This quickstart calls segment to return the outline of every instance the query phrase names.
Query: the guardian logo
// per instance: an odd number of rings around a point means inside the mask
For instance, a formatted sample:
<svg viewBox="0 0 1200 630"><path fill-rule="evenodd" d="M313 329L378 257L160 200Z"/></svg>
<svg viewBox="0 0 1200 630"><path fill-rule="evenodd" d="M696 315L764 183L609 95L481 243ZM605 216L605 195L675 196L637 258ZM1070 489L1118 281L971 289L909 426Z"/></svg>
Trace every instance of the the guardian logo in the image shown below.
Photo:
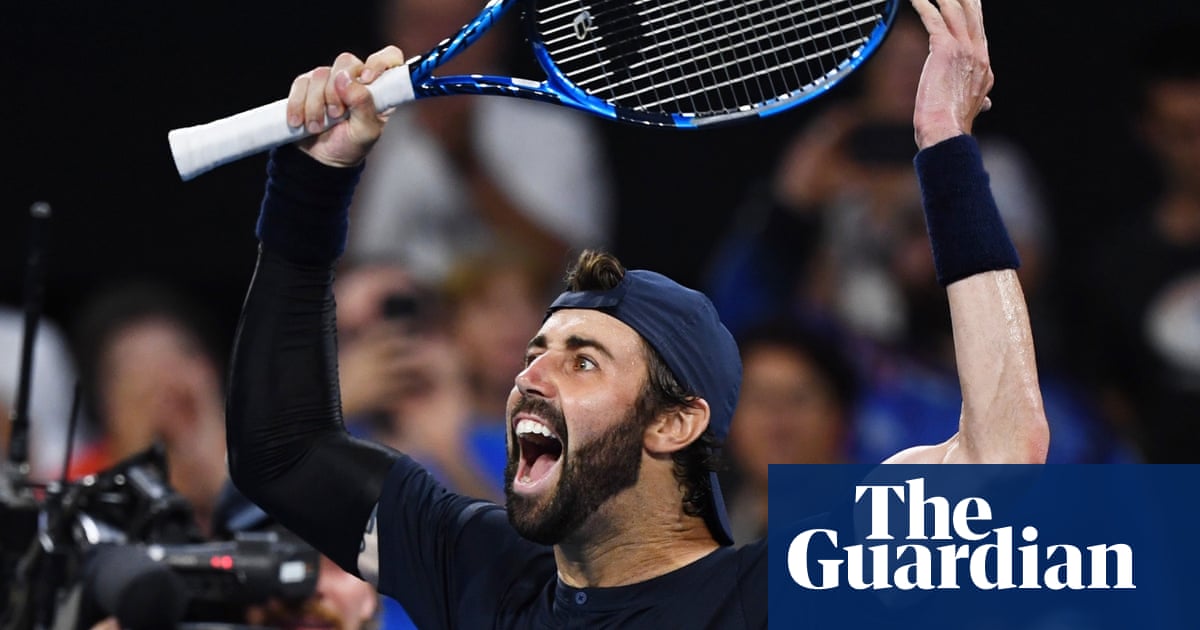
<svg viewBox="0 0 1200 630"><path fill-rule="evenodd" d="M990 503L981 497L968 497L952 505L946 497L926 497L924 478L909 479L902 485L856 485L854 502L869 511L869 521L860 522L858 529L867 533L865 540L883 542L868 545L856 544L840 547L837 529L808 529L793 538L787 550L787 568L792 581L805 589L822 590L839 588L844 584L855 590L926 590L959 589L965 585L985 590L1024 589L1038 590L1133 589L1133 549L1127 544L1095 544L1084 548L1066 544L1038 545L1038 529L1032 525L1021 527L1019 547L1012 526L988 528L993 517ZM890 524L892 516L906 517L907 527L900 541ZM907 515L889 512L897 508L907 510Z"/></svg>

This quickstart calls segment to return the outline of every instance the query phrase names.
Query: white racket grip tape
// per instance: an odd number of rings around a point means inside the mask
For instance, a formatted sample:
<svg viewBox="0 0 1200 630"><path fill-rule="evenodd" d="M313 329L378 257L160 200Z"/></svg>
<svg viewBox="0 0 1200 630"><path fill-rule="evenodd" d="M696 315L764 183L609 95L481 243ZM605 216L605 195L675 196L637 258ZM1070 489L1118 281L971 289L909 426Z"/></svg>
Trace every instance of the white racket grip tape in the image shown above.
<svg viewBox="0 0 1200 630"><path fill-rule="evenodd" d="M306 127L289 127L286 118L286 98L272 103L204 124L171 130L168 134L168 140L178 173L185 182L217 167L266 150L313 135ZM388 69L367 87L373 96L377 111L383 112L415 98L410 75L410 68L408 64ZM343 120L344 116L333 119L327 118L323 131Z"/></svg>

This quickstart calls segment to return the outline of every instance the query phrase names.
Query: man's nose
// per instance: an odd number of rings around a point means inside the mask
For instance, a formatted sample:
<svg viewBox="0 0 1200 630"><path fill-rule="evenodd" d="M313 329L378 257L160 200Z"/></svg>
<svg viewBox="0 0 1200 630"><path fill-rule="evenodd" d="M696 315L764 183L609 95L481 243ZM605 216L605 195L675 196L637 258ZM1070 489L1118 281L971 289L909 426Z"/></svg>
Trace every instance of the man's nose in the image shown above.
<svg viewBox="0 0 1200 630"><path fill-rule="evenodd" d="M544 398L553 398L556 391L551 373L551 353L546 352L533 359L516 377L515 382L518 389L523 395L534 395Z"/></svg>

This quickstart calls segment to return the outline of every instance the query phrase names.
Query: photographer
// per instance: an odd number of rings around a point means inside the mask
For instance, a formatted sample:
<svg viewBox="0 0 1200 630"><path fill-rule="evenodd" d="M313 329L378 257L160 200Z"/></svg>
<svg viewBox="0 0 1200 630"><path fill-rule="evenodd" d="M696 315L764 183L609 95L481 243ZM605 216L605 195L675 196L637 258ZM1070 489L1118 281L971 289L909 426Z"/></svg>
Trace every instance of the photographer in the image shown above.
<svg viewBox="0 0 1200 630"><path fill-rule="evenodd" d="M74 458L72 476L93 473L142 451L158 441L165 448L170 487L176 489L192 507L199 532L207 534L217 495L227 479L223 417L222 355L204 308L173 287L149 282L137 282L108 287L91 298L77 322L76 343L79 350L83 389L93 416L100 424L102 440L82 448L83 455Z"/></svg>

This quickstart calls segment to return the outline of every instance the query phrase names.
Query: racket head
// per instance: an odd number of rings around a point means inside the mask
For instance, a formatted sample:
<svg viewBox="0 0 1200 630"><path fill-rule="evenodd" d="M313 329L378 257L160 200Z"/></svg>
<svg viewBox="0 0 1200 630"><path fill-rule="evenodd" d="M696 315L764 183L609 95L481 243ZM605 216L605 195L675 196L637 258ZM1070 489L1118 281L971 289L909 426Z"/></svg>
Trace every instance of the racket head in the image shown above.
<svg viewBox="0 0 1200 630"><path fill-rule="evenodd" d="M561 101L602 116L655 126L700 127L777 114L823 95L863 64L879 47L893 23L900 0L529 0L524 18L535 58L547 75L547 90L563 95Z"/></svg>

